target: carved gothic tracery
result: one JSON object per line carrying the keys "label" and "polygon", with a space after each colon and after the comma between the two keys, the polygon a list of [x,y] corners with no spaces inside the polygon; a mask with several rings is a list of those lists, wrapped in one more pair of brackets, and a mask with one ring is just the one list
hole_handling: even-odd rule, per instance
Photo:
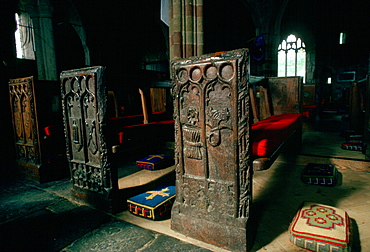
{"label": "carved gothic tracery", "polygon": [[29,77],[25,78],[15,79],[10,80],[9,85],[10,100],[11,104],[16,145],[17,153],[17,160],[34,165],[38,165],[41,164],[41,158],[39,152],[39,138],[37,126],[37,120],[34,96],[33,92],[33,77]]}
{"label": "carved gothic tracery", "polygon": [[110,190],[112,186],[110,179],[110,170],[107,157],[107,148],[103,132],[105,116],[106,102],[105,83],[102,82],[103,67],[92,67],[90,68],[73,70],[62,72],[61,77],[61,90],[62,94],[65,131],[67,142],[67,155],[71,170],[72,179],[74,186],[96,192],[103,193]]}
{"label": "carved gothic tracery", "polygon": [[249,61],[247,48],[213,55],[206,55],[173,61],[172,65],[173,81],[172,93],[174,101],[176,179],[177,197],[172,209],[171,228],[183,234],[220,246],[220,236],[221,232],[225,242],[225,247],[233,248],[244,252],[246,244],[246,229],[249,216],[249,207],[251,203],[251,182],[252,178],[249,139],[249,108],[248,67]]}
{"label": "carved gothic tracery", "polygon": [[[198,216],[208,213],[203,218],[220,221],[219,214],[225,213],[236,218],[247,218],[250,204],[250,181],[249,136],[248,120],[249,116],[249,107],[247,77],[248,56],[242,51],[234,51],[219,57],[203,56],[190,58],[183,61],[179,60],[173,63],[174,83],[173,88],[176,134],[177,180],[179,188],[178,200],[175,204],[175,213],[179,209],[193,208],[198,209]],[[238,184],[232,183],[238,177]],[[233,202],[237,194],[238,202]],[[235,140],[238,144],[236,149],[234,144]],[[196,176],[197,180],[193,180],[192,176]],[[208,214],[215,212],[214,216]],[[223,193],[218,193],[219,189]]]}

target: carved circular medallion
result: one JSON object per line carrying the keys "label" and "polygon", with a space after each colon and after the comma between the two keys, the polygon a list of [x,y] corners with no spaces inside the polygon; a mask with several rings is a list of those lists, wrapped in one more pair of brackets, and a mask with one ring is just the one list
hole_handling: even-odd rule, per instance
{"label": "carved circular medallion", "polygon": [[200,80],[201,80],[202,76],[202,71],[198,68],[193,68],[191,71],[191,79],[196,82]]}
{"label": "carved circular medallion", "polygon": [[189,76],[188,75],[187,71],[184,69],[180,69],[178,72],[178,78],[180,82],[185,82],[187,81]]}
{"label": "carved circular medallion", "polygon": [[207,68],[206,71],[206,77],[210,79],[215,79],[213,78],[217,77],[217,68],[215,66],[211,66]]}
{"label": "carved circular medallion", "polygon": [[221,67],[221,77],[225,79],[229,79],[228,80],[232,78],[233,76],[233,66],[229,64],[226,64]]}

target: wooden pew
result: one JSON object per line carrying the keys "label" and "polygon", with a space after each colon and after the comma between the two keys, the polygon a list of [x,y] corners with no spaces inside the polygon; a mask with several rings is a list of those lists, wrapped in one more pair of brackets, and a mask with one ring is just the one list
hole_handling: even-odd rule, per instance
{"label": "wooden pew", "polygon": [[370,160],[370,75],[367,75],[366,82],[365,81],[366,90],[364,100],[365,113],[364,132],[364,148],[363,153],[365,154],[365,158],[368,160]]}
{"label": "wooden pew", "polygon": [[[122,211],[126,206],[126,199],[165,181],[174,183],[174,166],[156,171],[143,170],[135,165],[135,159],[144,157],[149,154],[160,154],[164,151],[172,152],[156,141],[162,136],[173,135],[173,119],[166,124],[161,120],[153,121],[153,119],[162,119],[160,114],[165,117],[162,113],[151,113],[148,104],[149,99],[143,100],[145,89],[135,91],[127,100],[137,99],[131,102],[138,105],[134,111],[140,111],[139,115],[131,112],[130,106],[126,106],[130,102],[120,103],[120,99],[131,91],[125,90],[110,92],[111,98],[115,97],[115,101],[108,101],[108,88],[104,78],[105,74],[105,67],[99,66],[65,71],[60,74],[65,134],[67,143],[67,156],[70,168],[72,185],[73,183],[72,194],[76,199],[92,205],[105,211],[112,212]],[[108,113],[108,105],[115,110],[121,107],[122,113],[116,111]],[[162,131],[162,124],[166,126],[168,132]]]}
{"label": "wooden pew", "polygon": [[303,87],[303,94],[302,98],[303,102],[303,113],[304,117],[310,119],[310,120],[314,120],[317,113],[317,107],[316,94],[316,85],[314,84],[304,84]]}
{"label": "wooden pew", "polygon": [[251,96],[252,107],[258,107],[258,121],[251,126],[252,130],[252,150],[253,168],[255,171],[268,169],[284,149],[284,148],[290,141],[294,141],[294,149],[300,150],[301,146],[302,128],[303,119],[302,112],[302,77],[269,77],[263,81],[255,83],[254,91],[259,93],[259,102],[252,98],[255,94]]}
{"label": "wooden pew", "polygon": [[22,175],[41,183],[60,179],[68,176],[68,167],[65,154],[65,144],[61,114],[60,97],[59,86],[57,82],[45,81],[37,81],[32,76],[23,78],[10,79],[9,84],[10,106],[12,114],[16,155],[16,161]]}
{"label": "wooden pew", "polygon": [[364,132],[365,116],[365,103],[366,85],[366,81],[362,82],[352,82],[350,87],[349,108],[350,129],[352,130],[357,134],[363,134]]}

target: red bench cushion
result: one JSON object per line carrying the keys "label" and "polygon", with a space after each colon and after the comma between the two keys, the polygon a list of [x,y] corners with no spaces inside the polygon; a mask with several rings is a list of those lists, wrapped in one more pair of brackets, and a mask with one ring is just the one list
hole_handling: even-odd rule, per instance
{"label": "red bench cushion", "polygon": [[124,142],[126,137],[140,136],[140,135],[145,138],[146,133],[147,134],[158,134],[158,132],[162,134],[162,135],[169,134],[173,135],[174,124],[174,120],[163,120],[165,121],[152,122],[145,124],[140,124],[132,125],[121,127],[121,129],[118,133],[118,138],[119,144],[125,143]]}
{"label": "red bench cushion", "polygon": [[252,125],[252,155],[255,157],[263,157],[270,156],[286,138],[292,134],[302,123],[302,114],[298,113],[288,114],[275,115],[271,116]]}
{"label": "red bench cushion", "polygon": [[48,126],[44,127],[44,132],[46,136],[60,136],[64,137],[64,129],[62,125],[51,125],[53,126]]}

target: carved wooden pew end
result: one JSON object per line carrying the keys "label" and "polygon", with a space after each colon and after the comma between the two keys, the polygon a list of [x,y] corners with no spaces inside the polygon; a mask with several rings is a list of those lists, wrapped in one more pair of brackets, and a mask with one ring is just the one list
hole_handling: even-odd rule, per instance
{"label": "carved wooden pew end", "polygon": [[[105,67],[98,66],[94,67],[64,71],[61,74],[61,87],[67,155],[71,173],[71,179],[73,186],[72,193],[75,199],[92,205],[105,211],[112,212],[122,211],[126,206],[125,200],[134,195],[143,192],[164,181],[174,181],[174,167],[158,171],[154,171],[150,174],[132,164],[139,150],[141,151],[147,147],[157,147],[155,151],[159,151],[153,138],[165,133],[163,127],[173,132],[173,121],[148,121],[154,118],[162,118],[161,113],[148,113],[146,101],[141,100],[140,108],[144,109],[143,113],[118,117],[117,109],[116,94],[107,91],[107,87],[104,78]],[[107,111],[109,104],[115,110],[112,114]],[[113,98],[112,102],[108,101],[108,96]],[[145,94],[141,91],[141,97]],[[136,96],[140,97],[139,91]]]}
{"label": "carved wooden pew end", "polygon": [[176,173],[177,196],[172,210],[171,229],[194,238],[234,251],[246,251],[250,245],[250,229],[248,229],[250,212],[252,179],[253,170],[266,169],[274,162],[286,140],[301,129],[300,82],[288,80],[288,84],[273,85],[281,80],[268,81],[269,90],[259,97],[262,101],[258,107],[254,103],[255,97],[249,82],[249,49],[239,49],[231,51],[172,61],[173,85],[172,93],[174,101]]}
{"label": "carved wooden pew end", "polygon": [[247,223],[249,216],[249,207],[251,200],[251,181],[252,171],[250,154],[249,111],[248,79],[249,59],[248,48],[218,54],[206,55],[173,61],[172,65],[173,79],[172,93],[174,101],[176,177],[177,195],[172,211],[171,226],[174,230],[194,238],[235,251],[245,251],[247,244]]}
{"label": "carved wooden pew end", "polygon": [[49,81],[36,81],[32,76],[23,78],[13,79],[9,80],[9,87],[10,103],[14,133],[16,159],[21,175],[41,183],[52,181],[68,177],[68,166],[65,154],[65,141],[63,132],[62,119],[60,115],[58,83]]}

